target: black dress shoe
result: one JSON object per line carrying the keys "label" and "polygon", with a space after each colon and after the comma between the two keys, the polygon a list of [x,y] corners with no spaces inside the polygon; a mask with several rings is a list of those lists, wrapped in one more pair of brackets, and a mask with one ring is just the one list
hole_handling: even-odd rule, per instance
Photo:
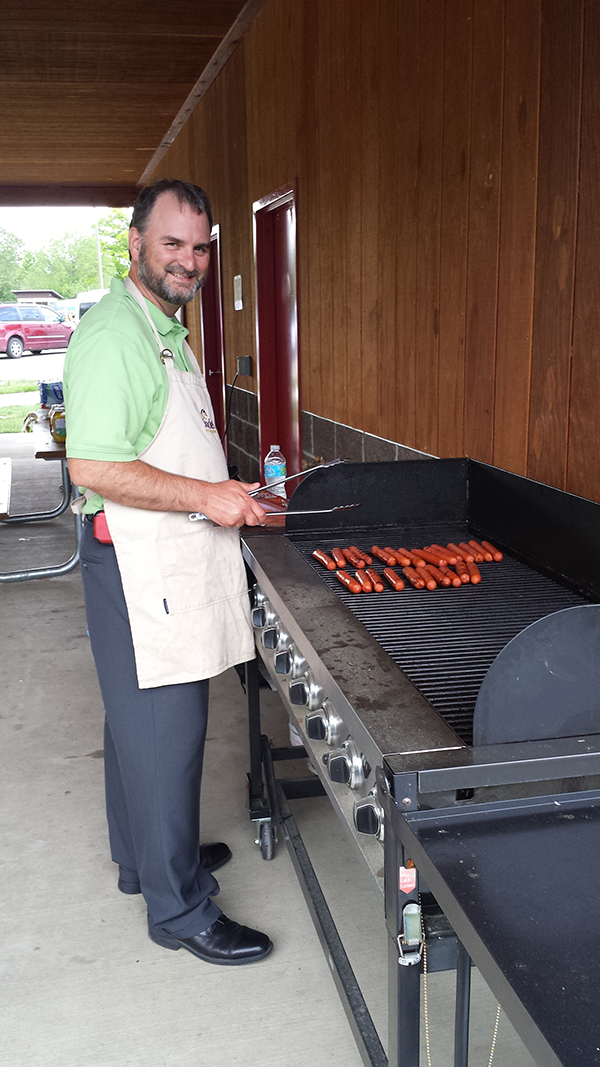
{"label": "black dress shoe", "polygon": [[273,946],[267,935],[244,926],[221,915],[211,926],[201,933],[189,938],[178,938],[149,931],[150,940],[163,947],[175,950],[183,947],[199,958],[206,962],[222,965],[241,965],[261,960],[270,952]]}
{"label": "black dress shoe", "polygon": [[[216,842],[200,846],[200,866],[212,873],[227,863],[231,858],[232,854],[230,848],[223,842]],[[139,880],[135,877],[131,881],[126,876],[126,872],[119,868],[118,890],[127,895],[135,895],[141,892]]]}

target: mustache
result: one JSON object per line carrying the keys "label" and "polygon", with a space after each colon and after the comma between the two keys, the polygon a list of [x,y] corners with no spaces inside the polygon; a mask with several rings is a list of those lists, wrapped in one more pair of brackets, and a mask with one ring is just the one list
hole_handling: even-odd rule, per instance
{"label": "mustache", "polygon": [[195,270],[193,271],[188,271],[178,265],[170,265],[166,267],[166,272],[177,277],[182,277],[190,279],[193,278],[200,280],[201,276],[200,272]]}

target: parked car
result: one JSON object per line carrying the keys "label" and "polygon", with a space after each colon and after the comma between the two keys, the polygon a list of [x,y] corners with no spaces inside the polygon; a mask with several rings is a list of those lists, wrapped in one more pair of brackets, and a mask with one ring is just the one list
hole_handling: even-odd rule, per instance
{"label": "parked car", "polygon": [[110,289],[97,289],[78,293],[76,300],[76,307],[75,316],[76,322],[79,322],[85,313],[92,307],[101,300],[103,296],[109,293]]}
{"label": "parked car", "polygon": [[0,304],[0,352],[6,352],[9,358],[20,358],[26,349],[37,355],[47,349],[63,348],[68,345],[74,326],[60,320],[59,316],[50,308],[43,306]]}

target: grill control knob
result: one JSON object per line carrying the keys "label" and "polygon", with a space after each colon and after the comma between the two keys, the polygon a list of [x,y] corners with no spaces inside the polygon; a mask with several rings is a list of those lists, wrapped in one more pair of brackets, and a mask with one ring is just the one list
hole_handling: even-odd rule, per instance
{"label": "grill control knob", "polygon": [[305,680],[301,678],[295,681],[292,681],[289,686],[289,694],[291,703],[298,706],[307,705],[308,701],[308,687]]}
{"label": "grill control knob", "polygon": [[273,650],[277,648],[279,640],[279,628],[276,624],[267,628],[263,629],[262,638],[263,645],[266,649]]}
{"label": "grill control knob", "polygon": [[252,618],[253,626],[258,629],[274,625],[278,618],[277,614],[272,607],[269,601],[265,598],[252,609]]}
{"label": "grill control knob", "polygon": [[318,708],[322,701],[323,694],[321,688],[314,680],[311,673],[308,669],[303,676],[292,681],[289,686],[289,694],[291,703],[300,706],[306,706],[311,709]]}
{"label": "grill control knob", "polygon": [[293,652],[291,648],[283,651],[277,651],[274,658],[275,673],[282,675],[290,675],[292,670]]}
{"label": "grill control knob", "polygon": [[378,801],[376,794],[372,791],[368,796],[355,802],[353,814],[355,827],[361,833],[376,836],[379,840],[383,840],[384,826],[384,813],[382,808]]}
{"label": "grill control knob", "polygon": [[257,628],[261,628],[265,626],[267,621],[267,610],[269,603],[265,594],[257,584],[254,588],[253,599],[252,618],[253,626]]}
{"label": "grill control knob", "polygon": [[324,741],[331,746],[339,744],[344,734],[344,726],[343,721],[336,712],[333,706],[329,700],[325,700],[322,707],[315,712],[306,716],[305,723],[308,735],[311,739]]}
{"label": "grill control knob", "polygon": [[283,675],[290,675],[297,676],[297,671],[301,675],[307,666],[306,661],[296,652],[290,635],[280,627],[279,632],[279,638],[274,657],[274,664],[276,673]]}
{"label": "grill control knob", "polygon": [[349,784],[350,778],[350,767],[349,762],[346,756],[343,752],[339,751],[329,755],[329,759],[327,764],[330,780],[343,784]]}
{"label": "grill control knob", "polygon": [[350,737],[340,748],[331,752],[327,763],[329,775],[332,781],[346,784],[352,789],[358,788],[364,780],[366,771],[364,760],[354,741]]}
{"label": "grill control knob", "polygon": [[308,737],[313,740],[325,741],[327,732],[325,719],[321,711],[313,714],[307,715],[305,719],[305,725]]}

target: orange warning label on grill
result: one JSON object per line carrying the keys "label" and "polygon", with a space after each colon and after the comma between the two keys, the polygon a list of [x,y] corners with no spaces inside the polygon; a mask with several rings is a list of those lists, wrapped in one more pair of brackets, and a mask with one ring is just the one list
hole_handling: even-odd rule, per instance
{"label": "orange warning label on grill", "polygon": [[415,868],[400,867],[399,872],[399,887],[400,891],[406,894],[413,892],[416,887],[417,872]]}

